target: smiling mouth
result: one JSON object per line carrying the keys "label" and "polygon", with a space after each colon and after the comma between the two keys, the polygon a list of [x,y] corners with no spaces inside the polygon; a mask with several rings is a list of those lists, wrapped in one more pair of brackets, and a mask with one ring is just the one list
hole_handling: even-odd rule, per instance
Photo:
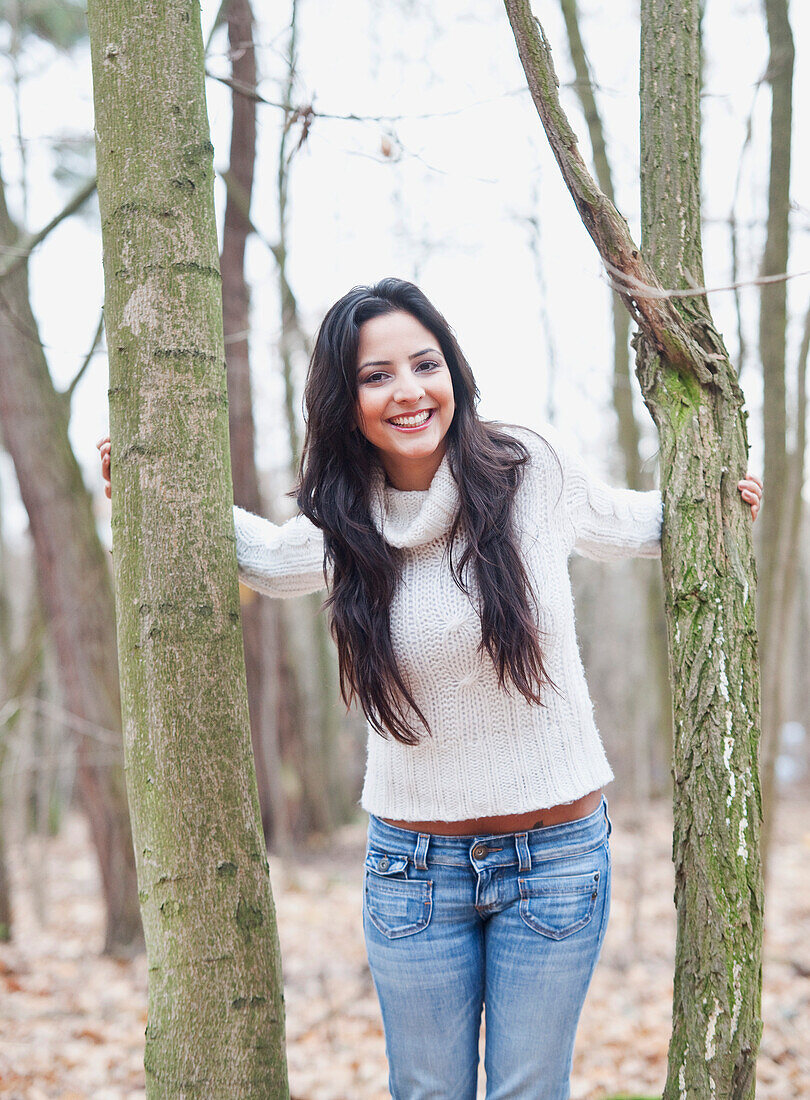
{"label": "smiling mouth", "polygon": [[410,429],[421,428],[431,420],[436,410],[430,409],[428,410],[421,410],[412,414],[389,418],[388,423],[400,429]]}

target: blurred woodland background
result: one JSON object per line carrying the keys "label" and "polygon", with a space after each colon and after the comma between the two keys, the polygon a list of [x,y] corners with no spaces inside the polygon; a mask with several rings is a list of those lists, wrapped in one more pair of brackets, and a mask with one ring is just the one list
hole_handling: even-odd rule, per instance
{"label": "blurred woodland background", "polygon": [[[253,11],[249,0],[203,3],[209,106],[215,157],[235,501],[278,522],[288,517],[302,433],[301,393],[311,342],[323,311],[348,288],[392,273],[418,282],[454,325],[479,381],[484,415],[539,428],[552,421],[609,481],[640,489],[656,485],[656,437],[633,374],[630,318],[607,284],[540,131],[500,4],[354,0],[337,6],[306,0]],[[103,914],[75,927],[94,930],[84,950],[126,959],[138,953],[141,936],[123,786],[113,603],[109,575],[109,513],[93,444],[108,430],[100,229],[96,202],[90,62],[84,7],[69,0],[0,0],[0,437],[6,449],[0,461],[0,936],[18,949],[31,923],[45,935],[65,917],[53,909],[71,891],[58,880],[78,865]],[[810,278],[759,280],[810,269],[810,193],[806,135],[810,12],[785,0],[719,0],[706,5],[703,26],[704,247],[708,286],[730,288],[710,299],[747,396],[752,472],[764,472],[767,499],[756,527],[763,710],[762,766],[768,857],[780,811],[807,793],[810,770],[810,547],[804,503]],[[281,869],[334,835],[354,845],[365,748],[365,722],[338,699],[336,658],[317,597],[275,602],[241,592],[252,734],[265,838]],[[636,806],[635,823],[667,821],[672,730],[660,564],[652,561],[600,562],[572,561],[580,642],[599,724],[616,776],[610,799]],[[637,233],[638,17],[634,1],[544,0],[541,16],[554,48],[563,101],[603,192],[617,196]],[[313,1086],[309,1097],[377,1095],[348,1085]],[[642,857],[626,868],[644,897]],[[807,852],[803,824],[782,834]],[[140,1095],[133,1081],[108,1096]],[[86,873],[89,845],[98,877]],[[638,929],[640,908],[623,914]]]}

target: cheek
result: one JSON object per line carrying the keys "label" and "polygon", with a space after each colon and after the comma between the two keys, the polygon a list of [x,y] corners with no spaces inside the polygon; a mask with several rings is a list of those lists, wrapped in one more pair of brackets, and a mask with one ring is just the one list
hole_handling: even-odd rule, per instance
{"label": "cheek", "polygon": [[455,409],[455,405],[452,381],[448,379],[444,394],[444,402],[446,414],[451,417],[454,415]]}
{"label": "cheek", "polygon": [[363,435],[368,436],[368,426],[374,422],[376,410],[373,396],[361,391],[358,396],[354,409],[353,420],[353,427],[356,427]]}

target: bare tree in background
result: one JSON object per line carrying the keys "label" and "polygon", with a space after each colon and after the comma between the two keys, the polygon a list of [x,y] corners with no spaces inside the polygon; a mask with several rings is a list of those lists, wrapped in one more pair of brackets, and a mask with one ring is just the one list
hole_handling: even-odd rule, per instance
{"label": "bare tree in background", "polygon": [[[703,283],[700,213],[700,65],[698,0],[641,0],[641,126],[643,255],[631,238],[627,224],[587,171],[560,103],[549,45],[526,0],[504,0],[532,96],[568,189],[586,226],[637,325],[637,371],[645,400],[659,430],[665,522],[662,549],[675,721],[673,849],[676,873],[677,938],[673,1020],[665,1100],[688,1096],[744,1100],[754,1096],[756,1056],[760,1037],[762,890],[759,842],[761,812],[758,768],[759,690],[755,618],[755,576],[749,515],[737,496],[736,484],[746,471],[747,444],[742,393],[703,294],[694,289]],[[663,294],[662,284],[684,296]]]}
{"label": "bare tree in background", "polygon": [[[217,21],[227,20],[231,76],[232,125],[221,260],[224,329],[229,401],[230,444],[235,503],[256,514],[263,510],[255,457],[255,434],[249,352],[250,296],[245,274],[245,246],[252,230],[250,215],[256,156],[256,99],[251,93],[257,81],[253,12],[249,0],[225,0]],[[249,589],[241,605],[252,740],[265,839],[283,849],[289,845],[289,826],[281,776],[279,741],[279,709],[283,704],[279,684],[280,609],[275,601],[259,600]]]}
{"label": "bare tree in background", "polygon": [[[29,298],[25,249],[23,257],[0,278],[0,424],[6,446],[13,459],[22,498],[28,513],[41,592],[59,663],[64,702],[71,714],[88,725],[88,732],[78,736],[79,791],[98,858],[107,913],[105,952],[131,951],[142,943],[134,864],[122,764],[95,761],[92,729],[117,732],[121,727],[118,680],[114,657],[114,610],[108,561],[97,534],[92,504],[68,439],[69,402],[54,388]],[[10,254],[26,239],[9,215],[0,179],[0,246]]]}
{"label": "bare tree in background", "polygon": [[[292,687],[298,694],[293,750],[301,783],[303,804],[307,828],[327,833],[348,818],[353,800],[346,790],[346,777],[338,749],[340,721],[336,655],[325,618],[320,613],[322,599],[318,594],[287,603],[280,608],[285,626],[285,645],[296,676]],[[278,240],[273,250],[277,265],[281,321],[279,348],[284,388],[284,409],[289,443],[291,480],[297,479],[301,448],[295,374],[296,355],[310,356],[310,348],[288,272],[289,244],[289,190],[292,161],[307,139],[310,117],[306,109],[295,105],[294,94],[297,71],[298,0],[292,0],[285,58],[286,68],[282,91],[283,118],[277,157],[276,175],[278,214]]]}
{"label": "bare tree in background", "polygon": [[[791,453],[788,448],[789,427],[786,400],[787,285],[783,280],[760,285],[759,347],[763,374],[764,473],[766,484],[772,489],[764,512],[759,544],[760,577],[759,626],[762,656],[762,696],[763,708],[762,775],[764,816],[763,851],[766,863],[776,810],[775,773],[784,708],[786,653],[793,619],[802,501],[805,403],[802,397],[804,366],[800,353],[796,442]],[[787,271],[789,254],[790,181],[792,138],[792,91],[795,54],[787,0],[763,0],[770,48],[766,78],[772,89],[767,229],[761,274],[766,277]]]}
{"label": "bare tree in background", "polygon": [[[630,367],[630,316],[617,290],[612,290],[611,309],[613,325],[613,403],[617,424],[617,439],[624,466],[624,477],[629,488],[640,490],[652,488],[652,478],[644,470],[640,451],[641,431],[634,411],[633,400],[634,384]],[[669,769],[672,752],[672,703],[669,683],[665,620],[663,613],[661,575],[655,563],[639,562],[638,567],[646,576],[648,663],[656,711],[654,725],[658,736],[658,755],[663,757],[665,768]],[[612,172],[603,123],[596,100],[590,68],[580,28],[580,19],[577,0],[560,0],[575,77],[574,89],[579,100],[588,129],[596,178],[601,191],[612,204],[616,202]],[[641,756],[648,756],[648,746],[637,745],[635,754],[636,796],[649,793],[651,781],[650,768],[641,766]]]}

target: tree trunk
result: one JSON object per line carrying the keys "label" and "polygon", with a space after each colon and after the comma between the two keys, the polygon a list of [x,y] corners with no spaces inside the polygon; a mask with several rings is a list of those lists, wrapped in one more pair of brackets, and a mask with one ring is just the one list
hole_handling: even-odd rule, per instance
{"label": "tree trunk", "polygon": [[[666,1100],[744,1100],[754,1095],[756,1055],[760,1033],[762,894],[759,842],[761,810],[757,758],[759,731],[759,690],[754,613],[755,577],[749,517],[735,486],[746,470],[747,446],[742,394],[704,298],[689,291],[701,283],[699,99],[699,16],[697,0],[642,0],[642,214],[645,254],[635,246],[625,222],[588,174],[559,101],[550,50],[526,0],[505,0],[529,86],[554,153],[584,223],[639,327],[637,369],[645,400],[659,429],[665,522],[661,546],[675,716],[674,816],[677,928],[675,989]],[[659,280],[686,293],[682,298],[662,291]]]}
{"label": "tree trunk", "polygon": [[[775,489],[762,516],[760,570],[759,632],[762,644],[762,691],[763,713],[762,766],[764,820],[763,833],[763,852],[766,862],[775,811],[775,769],[783,711],[785,644],[789,634],[795,584],[798,527],[794,523],[787,442],[786,379],[787,286],[784,281],[761,285],[759,341],[763,375],[764,482]],[[794,47],[786,0],[764,0],[770,49],[767,77],[772,91],[767,235],[761,273],[764,277],[788,270]]]}
{"label": "tree trunk", "polygon": [[145,7],[134,0],[92,1],[89,6],[110,367],[110,423],[115,467],[113,502],[114,565],[127,771],[149,973],[149,1003],[145,1061],[148,1097],[288,1098],[280,960],[250,741],[233,526],[221,288],[214,215],[212,154],[205,105],[203,49],[199,7],[178,0]]}
{"label": "tree trunk", "polygon": [[[69,406],[53,386],[29,298],[27,265],[17,267],[3,279],[0,306],[4,337],[0,342],[0,422],[7,449],[12,456],[33,539],[41,594],[57,654],[64,701],[69,712],[104,730],[120,730],[120,707],[114,643],[114,610],[108,563],[96,530],[91,501],[68,440]],[[93,741],[78,735],[78,777],[80,794],[97,854],[107,915],[104,950],[108,953],[129,952],[142,946],[134,863],[122,763],[95,764]],[[0,180],[0,246],[13,247],[20,236],[7,211],[3,186]]]}
{"label": "tree trunk", "polygon": [[[249,0],[227,0],[228,39],[232,68],[232,122],[229,175],[224,221],[221,266],[231,454],[235,503],[256,514],[263,511],[255,458],[255,442],[249,348],[249,293],[244,270],[246,241],[252,229],[249,218],[256,154],[256,100],[236,89],[256,87],[257,71],[253,34],[253,14]],[[271,620],[280,618],[277,602],[250,598],[241,605],[252,741],[265,840],[269,843],[273,837],[283,850],[289,846],[289,832],[285,802],[279,773],[278,711],[267,709],[266,677],[278,677],[278,653],[267,641],[277,635],[277,628]]]}
{"label": "tree trunk", "polygon": [[[638,344],[638,372],[647,403],[660,431],[665,512],[671,519],[665,527],[663,549],[672,672],[675,688],[674,850],[678,926],[672,1033],[665,1098],[692,1096],[736,1100],[754,1096],[756,1056],[760,1035],[762,896],[759,838],[761,807],[757,759],[759,701],[753,592],[755,575],[749,524],[737,495],[736,482],[745,472],[748,452],[742,394],[721,339],[715,331],[705,297],[687,297],[677,301],[685,325],[704,350],[707,377],[698,384],[642,335]],[[682,289],[703,284],[700,197],[700,61],[698,0],[641,0],[641,145],[642,247],[664,286]]]}

